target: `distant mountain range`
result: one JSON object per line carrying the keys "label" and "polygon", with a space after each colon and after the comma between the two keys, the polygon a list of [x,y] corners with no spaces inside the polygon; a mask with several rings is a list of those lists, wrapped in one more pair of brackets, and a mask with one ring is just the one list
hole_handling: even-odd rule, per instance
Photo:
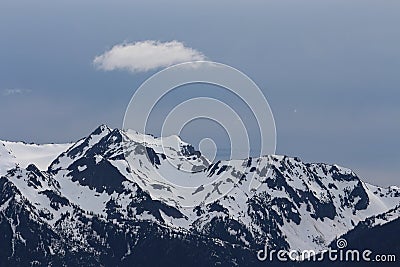
{"label": "distant mountain range", "polygon": [[[351,247],[373,248],[400,256],[399,241],[392,237],[400,231],[400,188],[395,186],[384,188],[365,183],[351,170],[334,165],[319,163],[304,163],[297,158],[273,155],[256,158],[211,162],[177,136],[157,138],[132,131],[125,131],[101,125],[90,134],[75,143],[40,145],[0,141],[0,266],[43,266],[48,265],[89,266],[271,266],[278,263],[259,262],[256,253],[266,245],[271,249],[299,250],[311,249],[320,252],[334,245],[337,238],[345,237]],[[183,189],[163,183],[157,172],[163,172],[180,180],[213,181],[209,185]],[[257,190],[249,191],[250,184],[256,184]]]}

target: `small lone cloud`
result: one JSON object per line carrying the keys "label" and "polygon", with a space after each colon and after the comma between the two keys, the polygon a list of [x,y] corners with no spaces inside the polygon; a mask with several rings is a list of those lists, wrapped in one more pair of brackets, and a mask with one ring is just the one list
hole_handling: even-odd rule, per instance
{"label": "small lone cloud", "polygon": [[33,91],[29,89],[20,89],[16,88],[14,89],[4,89],[2,90],[2,94],[5,96],[15,95],[18,94],[30,93]]}
{"label": "small lone cloud", "polygon": [[163,67],[167,67],[176,64],[190,61],[205,60],[206,58],[202,53],[192,48],[183,46],[185,45],[179,41],[163,42],[150,40],[140,42],[119,44],[114,46],[109,50],[102,54],[96,57],[93,61],[94,66],[102,70],[109,71],[121,69],[123,70],[127,70],[134,73],[147,71]]}

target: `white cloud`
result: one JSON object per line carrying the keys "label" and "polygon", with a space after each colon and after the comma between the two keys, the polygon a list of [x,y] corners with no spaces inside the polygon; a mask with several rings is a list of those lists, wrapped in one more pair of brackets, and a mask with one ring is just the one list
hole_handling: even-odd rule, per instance
{"label": "white cloud", "polygon": [[4,96],[8,96],[18,94],[29,93],[33,91],[29,89],[19,89],[15,88],[17,89],[3,89],[2,91]]}
{"label": "white cloud", "polygon": [[143,72],[184,62],[200,60],[204,60],[206,57],[200,52],[189,47],[185,47],[184,44],[178,41],[164,42],[150,40],[132,43],[126,43],[115,45],[108,51],[98,56],[93,60],[93,64],[99,69],[109,71],[119,69],[128,70],[132,72]]}

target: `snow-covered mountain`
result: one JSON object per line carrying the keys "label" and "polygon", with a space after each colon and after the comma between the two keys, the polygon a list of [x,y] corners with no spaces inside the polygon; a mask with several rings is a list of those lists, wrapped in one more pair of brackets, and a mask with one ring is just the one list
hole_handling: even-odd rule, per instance
{"label": "snow-covered mountain", "polygon": [[[229,266],[262,264],[257,260],[256,252],[266,244],[271,248],[302,250],[309,249],[321,251],[327,248],[334,239],[347,233],[359,225],[368,221],[371,228],[389,223],[399,218],[400,200],[400,189],[396,187],[382,188],[365,183],[351,170],[334,165],[318,163],[304,163],[297,158],[273,155],[237,160],[211,162],[177,136],[162,138],[116,129],[101,125],[88,136],[73,144],[36,146],[20,143],[0,142],[0,224],[1,230],[0,242],[6,249],[0,252],[0,262],[5,263],[31,263],[36,260],[39,265],[52,264],[126,265],[173,264],[178,258],[181,265],[192,264],[195,257],[198,266],[221,264]],[[168,174],[181,184],[187,181],[199,183],[197,188],[180,187],[165,183],[161,174]],[[249,190],[253,184],[257,190]]]}

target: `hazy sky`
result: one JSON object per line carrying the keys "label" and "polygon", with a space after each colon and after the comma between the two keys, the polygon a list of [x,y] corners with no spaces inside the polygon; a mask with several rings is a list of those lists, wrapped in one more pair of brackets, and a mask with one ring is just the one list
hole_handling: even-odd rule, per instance
{"label": "hazy sky", "polygon": [[8,1],[0,0],[0,139],[45,143],[72,141],[86,135],[100,124],[105,123],[112,127],[121,127],[125,109],[136,88],[158,70],[151,67],[134,72],[126,70],[103,70],[92,63],[94,59],[117,45],[152,40],[162,42],[177,41],[185,45],[184,56],[194,57],[198,56],[230,65],[244,72],[256,82],[267,98],[274,114],[277,128],[277,153],[300,157],[303,161],[335,163],[355,170],[364,180],[378,185],[400,184],[399,168],[400,164],[400,1],[360,1],[197,1],[128,1]]}

